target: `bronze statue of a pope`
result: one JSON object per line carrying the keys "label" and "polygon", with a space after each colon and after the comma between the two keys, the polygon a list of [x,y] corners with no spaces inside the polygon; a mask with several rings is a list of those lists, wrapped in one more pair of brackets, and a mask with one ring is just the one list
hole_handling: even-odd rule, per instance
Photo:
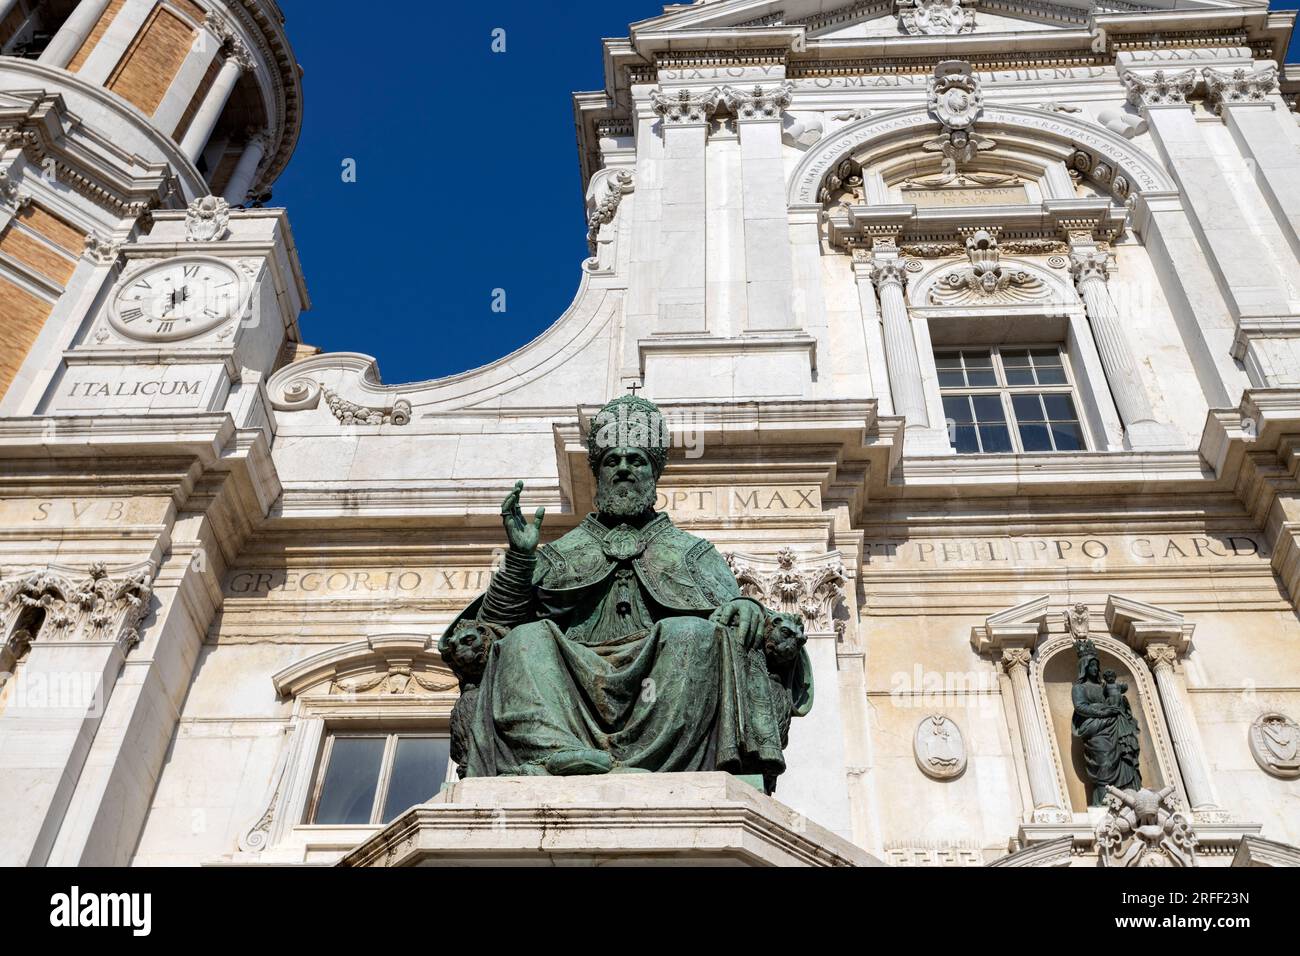
{"label": "bronze statue of a pope", "polygon": [[790,718],[808,713],[814,693],[801,618],[772,611],[741,593],[734,575],[713,545],[676,527],[666,514],[654,511],[657,481],[667,463],[668,431],[659,408],[641,397],[626,394],[610,403],[592,420],[587,455],[597,481],[596,510],[552,544],[540,545],[544,508],[529,522],[521,512],[522,481],[503,501],[502,516],[509,547],[486,592],[469,604],[442,636],[439,649],[460,680],[462,694],[452,715],[452,755],[462,776],[547,775],[718,770],[762,776],[769,793],[783,768]]}

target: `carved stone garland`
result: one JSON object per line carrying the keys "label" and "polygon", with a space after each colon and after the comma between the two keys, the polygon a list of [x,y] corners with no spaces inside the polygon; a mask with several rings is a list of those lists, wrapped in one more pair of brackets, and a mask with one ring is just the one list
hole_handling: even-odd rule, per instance
{"label": "carved stone garland", "polygon": [[[359,405],[345,399],[327,388],[322,387],[321,391],[332,414],[344,425],[405,425],[410,422],[412,411],[409,401],[399,398],[390,409],[383,409]],[[285,396],[289,394],[288,388]]]}

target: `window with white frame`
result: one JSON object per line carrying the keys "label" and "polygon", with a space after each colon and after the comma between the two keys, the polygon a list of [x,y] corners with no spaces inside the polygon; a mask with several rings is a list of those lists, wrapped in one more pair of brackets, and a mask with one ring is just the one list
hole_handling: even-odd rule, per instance
{"label": "window with white frame", "polygon": [[426,802],[438,792],[450,773],[449,739],[445,733],[414,731],[391,732],[359,730],[329,733],[324,743],[309,818],[312,824],[352,825],[387,824],[409,808]]}
{"label": "window with white frame", "polygon": [[1065,350],[1061,345],[952,348],[936,349],[935,358],[944,412],[951,442],[958,454],[1074,451],[1087,449],[1086,435],[1078,411],[1078,404]]}

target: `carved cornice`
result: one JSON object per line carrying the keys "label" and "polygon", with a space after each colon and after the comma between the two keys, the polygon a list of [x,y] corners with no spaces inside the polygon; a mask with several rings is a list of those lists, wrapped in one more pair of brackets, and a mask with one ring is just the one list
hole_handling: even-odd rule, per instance
{"label": "carved cornice", "polygon": [[1193,67],[1181,70],[1171,70],[1157,69],[1150,72],[1127,71],[1121,77],[1127,89],[1127,101],[1138,108],[1156,106],[1185,105],[1196,83],[1196,71]]}
{"label": "carved cornice", "polygon": [[1223,106],[1252,103],[1267,103],[1269,94],[1277,88],[1278,72],[1275,66],[1270,65],[1257,69],[1238,68],[1230,70],[1207,67],[1202,71],[1205,80],[1207,101],[1213,104],[1216,112],[1220,112]]}

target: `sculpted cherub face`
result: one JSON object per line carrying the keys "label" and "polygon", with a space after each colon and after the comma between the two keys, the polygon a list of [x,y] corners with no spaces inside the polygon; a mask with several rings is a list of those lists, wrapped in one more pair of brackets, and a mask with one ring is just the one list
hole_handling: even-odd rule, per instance
{"label": "sculpted cherub face", "polygon": [[493,634],[486,628],[477,624],[469,623],[459,628],[450,635],[446,635],[439,641],[439,651],[444,661],[463,682],[476,683],[482,676],[486,665],[487,655],[493,640]]}
{"label": "sculpted cherub face", "polygon": [[775,666],[787,665],[795,660],[806,641],[806,637],[802,617],[796,613],[776,613],[770,618],[764,637],[764,652],[769,663]]}

